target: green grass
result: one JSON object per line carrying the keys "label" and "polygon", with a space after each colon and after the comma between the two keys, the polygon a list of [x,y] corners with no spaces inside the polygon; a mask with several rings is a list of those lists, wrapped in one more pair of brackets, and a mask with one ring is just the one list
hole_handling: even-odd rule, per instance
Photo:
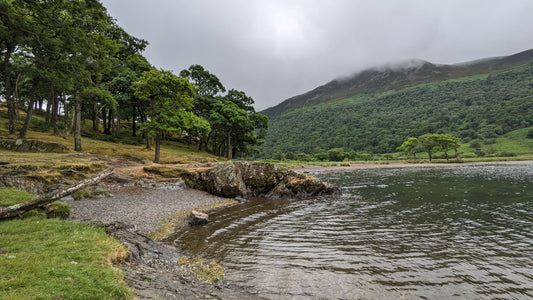
{"label": "green grass", "polygon": [[0,207],[6,207],[21,203],[32,199],[35,197],[34,195],[21,191],[11,187],[1,187],[0,190]]}
{"label": "green grass", "polygon": [[[121,138],[114,138],[108,135],[104,135],[100,132],[94,132],[90,120],[82,125],[84,134],[92,135],[96,138],[82,137],[82,152],[93,154],[100,156],[107,156],[127,159],[137,161],[153,161],[155,156],[154,145],[151,150],[145,149],[145,140],[140,137],[131,137],[131,131],[126,128],[122,128],[121,133]],[[190,163],[220,161],[225,159],[205,152],[198,151],[197,146],[171,141],[163,141],[161,147],[161,163]],[[66,139],[62,138],[64,130],[60,130],[61,136],[54,136],[52,129],[43,128],[42,130],[29,130],[25,139],[33,139],[51,143],[61,143],[74,150],[74,138],[72,133]],[[4,103],[0,103],[0,133],[1,139],[8,138],[14,139],[18,137],[19,130],[22,126],[25,116],[25,112],[20,110],[20,119],[16,124],[16,134],[8,135],[7,126],[7,108]],[[15,162],[2,154],[17,155],[19,153],[8,151],[0,151],[0,161]],[[36,112],[31,119],[37,122],[44,122],[44,117]],[[44,156],[67,157],[75,151],[64,154],[48,153]],[[45,159],[42,154],[29,153],[28,155]],[[101,140],[103,136],[107,140]],[[124,126],[129,126],[126,122]],[[58,159],[62,162],[64,159]]]}
{"label": "green grass", "polygon": [[127,253],[124,247],[115,240],[107,235],[103,229],[95,226],[55,219],[29,218],[28,219],[4,221],[0,222],[0,295],[1,299],[132,299],[132,293],[123,281],[123,275],[120,270],[112,267],[112,262],[123,259]]}
{"label": "green grass", "polygon": [[[0,221],[0,299],[132,299],[132,293],[123,280],[123,275],[120,270],[113,267],[111,263],[124,259],[127,255],[126,248],[106,234],[103,228],[84,224],[57,219],[47,219],[42,216],[23,219]],[[0,206],[8,206],[32,199],[34,195],[11,188],[0,188]]]}

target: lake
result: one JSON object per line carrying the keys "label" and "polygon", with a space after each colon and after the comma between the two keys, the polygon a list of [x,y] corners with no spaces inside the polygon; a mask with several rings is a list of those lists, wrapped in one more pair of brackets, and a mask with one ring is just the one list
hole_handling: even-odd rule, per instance
{"label": "lake", "polygon": [[510,162],[505,163],[428,167],[330,170],[311,173],[316,177],[339,186],[344,194],[338,199],[319,198],[287,201],[257,199],[220,209],[210,214],[210,223],[202,227],[189,227],[175,234],[175,244],[192,255],[216,260],[226,268],[226,280],[272,299],[452,299],[533,299],[533,162]]}

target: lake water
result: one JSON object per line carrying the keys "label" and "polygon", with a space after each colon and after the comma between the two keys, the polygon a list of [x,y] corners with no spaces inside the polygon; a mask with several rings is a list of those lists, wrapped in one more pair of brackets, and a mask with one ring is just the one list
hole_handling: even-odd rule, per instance
{"label": "lake water", "polygon": [[401,299],[533,299],[533,161],[484,165],[472,165],[378,169],[321,171],[311,175],[340,186],[344,195],[337,199],[322,198],[293,201],[277,201],[258,199],[219,210],[209,215],[211,221],[207,226],[190,228],[176,234],[174,243],[193,255],[216,260],[226,267],[226,280],[272,299]]}

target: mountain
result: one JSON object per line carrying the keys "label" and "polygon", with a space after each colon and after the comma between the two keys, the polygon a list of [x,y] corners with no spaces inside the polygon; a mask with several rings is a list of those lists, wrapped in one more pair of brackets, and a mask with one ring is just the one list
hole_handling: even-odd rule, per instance
{"label": "mountain", "polygon": [[425,133],[451,133],[466,139],[489,138],[523,127],[533,126],[533,49],[509,56],[489,58],[452,65],[440,65],[420,60],[412,60],[373,68],[356,73],[349,77],[336,79],[311,91],[288,99],[276,106],[260,112],[270,117],[269,134],[262,148],[262,157],[271,157],[275,152],[313,154],[340,147],[350,150],[378,153],[391,152],[409,136],[418,136]]}

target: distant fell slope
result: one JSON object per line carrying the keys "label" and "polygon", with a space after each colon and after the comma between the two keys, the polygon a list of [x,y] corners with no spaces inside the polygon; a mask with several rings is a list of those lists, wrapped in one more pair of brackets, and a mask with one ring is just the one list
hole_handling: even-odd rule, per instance
{"label": "distant fell slope", "polygon": [[451,65],[440,65],[421,60],[412,60],[395,64],[389,64],[365,70],[345,78],[335,79],[306,93],[290,98],[275,106],[261,112],[271,119],[295,109],[325,103],[330,103],[348,98],[358,94],[376,94],[391,90],[397,90],[425,83],[437,82],[507,69],[533,61],[533,48],[510,56],[487,58],[470,62]]}
{"label": "distant fell slope", "polygon": [[448,133],[462,138],[465,143],[473,140],[490,145],[500,136],[518,129],[533,127],[533,49],[511,56],[487,59],[454,65],[437,65],[422,61],[411,61],[404,64],[389,65],[364,71],[345,79],[338,79],[305,94],[288,99],[279,105],[263,112],[269,116],[270,123],[265,143],[261,145],[259,157],[268,158],[283,154],[318,154],[333,148],[342,148],[346,151],[373,153],[392,153],[408,137],[417,137],[426,133]]}

